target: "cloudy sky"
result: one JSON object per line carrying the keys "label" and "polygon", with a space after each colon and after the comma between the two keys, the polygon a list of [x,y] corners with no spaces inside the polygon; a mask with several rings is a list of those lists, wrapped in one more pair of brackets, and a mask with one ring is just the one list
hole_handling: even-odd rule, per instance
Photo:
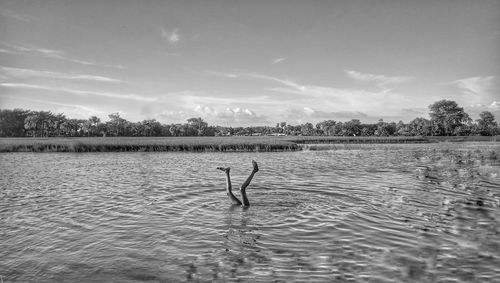
{"label": "cloudy sky", "polygon": [[428,117],[428,105],[440,99],[453,99],[475,119],[481,111],[490,110],[500,119],[500,1],[496,0],[346,1],[294,1],[290,0],[258,1],[126,1],[120,0],[48,1],[1,0],[0,5],[0,109],[20,108],[36,110],[48,110],[74,118],[86,118],[95,115],[107,121],[107,114],[118,112],[130,122],[153,118],[165,123],[185,122],[190,117],[201,117],[213,125],[274,125],[281,120],[293,124],[331,119],[345,121],[356,117],[364,122],[410,120],[416,117]]}

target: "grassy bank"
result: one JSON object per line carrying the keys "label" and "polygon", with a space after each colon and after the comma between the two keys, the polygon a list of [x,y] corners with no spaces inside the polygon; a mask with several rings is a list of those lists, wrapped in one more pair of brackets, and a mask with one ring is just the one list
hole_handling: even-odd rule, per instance
{"label": "grassy bank", "polygon": [[105,137],[93,137],[87,138],[84,137],[80,138],[0,138],[0,152],[117,152],[140,151],[186,151],[191,152],[210,151],[214,152],[219,151],[223,152],[240,151],[294,151],[300,149],[298,145],[292,142],[283,139],[268,137]]}
{"label": "grassy bank", "polygon": [[284,137],[289,141],[300,144],[356,144],[389,143],[428,143],[429,141],[426,137],[407,137],[403,136],[393,137],[372,137],[336,136],[300,136],[298,137]]}
{"label": "grassy bank", "polygon": [[500,136],[431,136],[426,138],[428,139],[428,140],[432,142],[500,142]]}
{"label": "grassy bank", "polygon": [[115,137],[45,138],[0,138],[0,152],[116,152],[139,151],[178,151],[199,152],[203,151],[214,152],[240,152],[245,151],[249,152],[270,151],[295,151],[302,150],[305,144],[343,144],[408,143],[422,143],[444,141],[478,141],[478,138],[482,141],[491,141],[492,137],[371,137],[312,137],[306,136],[302,137],[292,136],[271,137],[267,136],[257,137],[251,136],[249,137]]}

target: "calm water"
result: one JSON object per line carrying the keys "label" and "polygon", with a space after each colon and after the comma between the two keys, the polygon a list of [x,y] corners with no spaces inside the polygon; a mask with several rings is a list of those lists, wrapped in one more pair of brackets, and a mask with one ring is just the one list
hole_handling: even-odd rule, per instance
{"label": "calm water", "polygon": [[[442,144],[429,145],[347,145],[332,150],[285,153],[93,153],[84,154],[56,153],[22,153],[0,154],[0,276],[4,282],[105,282],[248,281],[403,282],[500,282],[500,145],[493,143]],[[250,208],[232,207],[225,194],[224,174],[214,168],[218,166],[230,166],[234,186],[238,187],[250,172],[252,159],[259,161],[260,169],[249,188]]]}

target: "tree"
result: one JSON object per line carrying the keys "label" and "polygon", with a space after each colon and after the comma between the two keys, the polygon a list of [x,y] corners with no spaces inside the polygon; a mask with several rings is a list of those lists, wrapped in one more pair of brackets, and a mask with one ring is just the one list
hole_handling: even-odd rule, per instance
{"label": "tree", "polygon": [[24,123],[24,128],[29,132],[31,132],[32,137],[35,137],[39,128],[40,121],[40,117],[38,113],[36,112],[32,112],[25,118]]}
{"label": "tree", "polygon": [[78,136],[80,132],[81,131],[80,126],[83,122],[83,120],[75,119],[67,119],[67,120],[61,123],[60,128],[61,133],[65,136]]}
{"label": "tree", "polygon": [[0,109],[0,136],[5,137],[21,137],[26,135],[25,126],[25,120],[30,113],[30,111],[21,109],[8,110],[4,110]]}
{"label": "tree", "polygon": [[411,136],[427,136],[431,135],[431,130],[432,130],[430,121],[424,118],[416,118],[409,123],[408,126],[408,131]]}
{"label": "tree", "polygon": [[492,136],[498,134],[498,125],[493,114],[491,112],[487,111],[483,111],[480,115],[480,119],[477,120],[477,130],[480,135],[487,136]]}
{"label": "tree", "polygon": [[343,124],[343,135],[350,136],[359,136],[361,133],[361,124],[360,120],[356,119],[352,119],[351,121],[348,121]]}
{"label": "tree", "polygon": [[336,123],[333,127],[334,136],[335,135],[339,135],[339,136],[343,135],[343,129],[344,123],[343,123],[339,121],[339,122]]}
{"label": "tree", "polygon": [[362,125],[361,126],[361,130],[360,135],[363,136],[371,136],[375,135],[375,133],[377,129],[377,125],[375,124],[364,124]]}
{"label": "tree", "polygon": [[375,135],[378,136],[393,136],[396,130],[396,124],[392,122],[392,123],[383,122],[381,119],[377,125],[377,130],[375,131]]}
{"label": "tree", "polygon": [[312,136],[314,133],[314,128],[312,124],[310,123],[304,123],[306,124],[302,124],[300,128],[301,134],[305,136]]}
{"label": "tree", "polygon": [[108,117],[112,120],[106,123],[107,125],[108,131],[111,135],[116,136],[123,136],[128,134],[128,129],[130,125],[130,122],[120,117],[120,115],[117,111],[117,113],[113,113],[108,115]]}
{"label": "tree", "polygon": [[406,136],[410,135],[409,133],[409,129],[407,124],[404,124],[404,122],[400,120],[397,124],[396,127],[396,134],[399,136]]}
{"label": "tree", "polygon": [[188,124],[171,124],[169,128],[169,130],[172,136],[186,136],[188,126],[186,125]]}
{"label": "tree", "polygon": [[136,123],[136,135],[141,136],[157,136],[161,135],[162,131],[162,127],[160,123],[155,119],[152,119],[148,120],[143,120],[142,122]]}
{"label": "tree", "polygon": [[101,122],[100,118],[99,118],[95,116],[91,116],[88,120],[87,125],[89,131],[89,135],[94,136],[98,135]]}
{"label": "tree", "polygon": [[336,121],[332,120],[326,120],[316,124],[316,128],[319,130],[322,135],[326,135],[329,136],[334,135],[334,132]]}
{"label": "tree", "polygon": [[191,118],[187,120],[188,124],[188,135],[195,135],[202,136],[206,128],[208,127],[208,123],[205,122],[202,118],[198,117],[199,118]]}
{"label": "tree", "polygon": [[458,106],[455,101],[441,100],[434,103],[429,106],[430,112],[432,130],[434,135],[444,135],[448,136],[456,133],[454,129],[470,121],[469,115],[465,113],[463,108]]}

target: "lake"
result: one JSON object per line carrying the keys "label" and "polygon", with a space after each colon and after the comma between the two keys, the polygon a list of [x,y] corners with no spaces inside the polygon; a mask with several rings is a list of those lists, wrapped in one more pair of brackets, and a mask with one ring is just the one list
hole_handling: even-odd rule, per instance
{"label": "lake", "polygon": [[[486,143],[460,143],[321,146],[321,151],[241,153],[8,153],[0,154],[0,275],[3,282],[174,282],[183,281],[304,282],[500,282],[500,144]],[[251,159],[258,161],[260,169],[247,190],[251,205],[248,209],[231,205],[226,195],[224,173],[216,170],[216,166],[230,166],[235,194],[239,197],[238,188],[252,170]]]}

